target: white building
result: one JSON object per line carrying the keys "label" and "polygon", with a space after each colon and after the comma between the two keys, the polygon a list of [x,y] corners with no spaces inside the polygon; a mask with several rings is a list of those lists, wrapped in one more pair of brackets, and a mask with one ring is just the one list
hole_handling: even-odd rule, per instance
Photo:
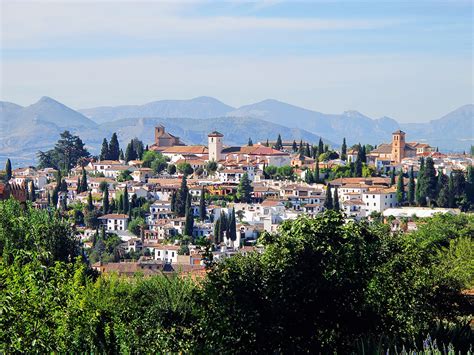
{"label": "white building", "polygon": [[382,189],[370,191],[370,190],[362,194],[362,200],[365,204],[364,208],[367,216],[374,212],[382,213],[385,209],[396,207],[397,205],[396,191],[391,188],[387,189]]}
{"label": "white building", "polygon": [[99,219],[103,221],[103,224],[105,224],[108,231],[122,231],[127,229],[128,225],[128,215],[124,214],[109,214],[99,217]]}

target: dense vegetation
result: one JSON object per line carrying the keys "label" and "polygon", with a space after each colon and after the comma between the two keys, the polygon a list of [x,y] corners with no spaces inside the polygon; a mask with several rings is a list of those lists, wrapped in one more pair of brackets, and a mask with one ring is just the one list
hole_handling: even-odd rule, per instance
{"label": "dense vegetation", "polygon": [[472,215],[438,216],[419,224],[419,230],[410,234],[391,234],[386,226],[378,223],[352,222],[346,224],[339,213],[330,211],[312,218],[304,216],[283,223],[277,235],[264,234],[260,240],[266,247],[264,252],[230,258],[215,264],[210,261],[208,275],[200,281],[179,277],[158,276],[147,278],[139,276],[127,279],[110,276],[99,276],[89,269],[79,242],[68,222],[57,214],[22,207],[17,201],[0,202],[0,251],[2,256],[0,271],[0,352],[6,352],[161,352],[285,352],[354,352],[369,348],[386,350],[396,345],[423,348],[423,341],[429,333],[440,343],[451,344],[458,350],[466,352],[473,340],[467,324],[472,309],[460,291],[474,286],[474,219]]}

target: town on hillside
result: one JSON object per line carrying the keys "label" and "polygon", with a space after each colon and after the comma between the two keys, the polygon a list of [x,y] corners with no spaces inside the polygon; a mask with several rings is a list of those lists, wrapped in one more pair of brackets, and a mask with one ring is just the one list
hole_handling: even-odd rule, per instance
{"label": "town on hillside", "polygon": [[12,162],[8,159],[0,187],[0,199],[14,198],[22,202],[28,201],[38,209],[56,209],[73,224],[93,267],[101,273],[115,272],[128,276],[140,270],[146,274],[166,272],[202,273],[206,262],[215,262],[239,253],[262,250],[257,239],[262,232],[276,232],[280,224],[304,214],[313,216],[329,209],[340,210],[346,219],[384,220],[392,230],[416,231],[418,221],[438,213],[456,214],[474,209],[474,159],[472,154],[446,154],[426,143],[407,142],[407,134],[401,130],[392,133],[392,141],[375,146],[359,144],[348,147],[344,139],[340,148],[327,146],[320,138],[319,143],[284,141],[280,135],[273,141],[253,143],[251,137],[246,146],[228,146],[222,133],[215,131],[208,133],[208,145],[186,145],[162,125],[155,128],[155,140],[146,144],[136,137],[121,149],[115,133],[109,141],[104,138],[100,156],[92,157],[79,137],[65,131],[54,148],[46,152],[39,152],[39,165],[12,169]]}

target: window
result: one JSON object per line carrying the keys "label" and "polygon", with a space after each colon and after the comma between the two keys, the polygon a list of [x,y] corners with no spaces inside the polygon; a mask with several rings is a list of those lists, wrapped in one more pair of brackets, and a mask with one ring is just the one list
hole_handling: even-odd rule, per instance
{"label": "window", "polygon": [[374,203],[374,206],[376,206],[376,203]]}
{"label": "window", "polygon": [[173,258],[175,253],[173,252],[172,252],[172,256]]}

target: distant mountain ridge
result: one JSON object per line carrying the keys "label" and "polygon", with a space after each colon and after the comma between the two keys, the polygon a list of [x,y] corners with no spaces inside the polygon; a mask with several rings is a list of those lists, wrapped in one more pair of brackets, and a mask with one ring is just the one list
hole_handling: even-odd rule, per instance
{"label": "distant mountain ridge", "polygon": [[438,119],[425,123],[400,124],[394,119],[387,117],[373,119],[356,111],[347,111],[340,114],[326,114],[270,99],[253,104],[235,108],[213,98],[204,96],[188,100],[165,100],[152,102],[144,105],[134,105],[111,107],[100,107],[76,111],[57,101],[48,97],[42,97],[38,102],[25,107],[9,102],[0,102],[0,120],[2,124],[0,132],[0,162],[8,157],[24,163],[34,162],[38,151],[52,148],[60,133],[66,129],[82,137],[91,153],[98,153],[103,137],[109,138],[113,132],[117,132],[122,145],[134,137],[138,137],[148,144],[153,142],[153,126],[159,123],[164,124],[169,131],[179,136],[188,144],[205,144],[207,132],[217,129],[225,134],[225,144],[246,144],[249,137],[255,142],[275,139],[279,133],[284,140],[305,140],[316,143],[321,136],[325,142],[336,147],[346,138],[349,145],[358,142],[376,144],[390,141],[392,132],[400,128],[407,132],[407,140],[426,142],[443,150],[454,151],[468,150],[470,145],[474,143],[474,105],[470,104],[461,107]]}
{"label": "distant mountain ridge", "polygon": [[[103,122],[126,117],[188,117],[200,119],[208,118],[214,113],[219,113],[213,117],[227,117],[256,118],[280,125],[302,129],[335,142],[341,142],[345,136],[349,144],[361,142],[376,144],[391,141],[391,133],[399,129],[406,130],[408,141],[420,141],[427,142],[443,150],[456,151],[469,149],[470,144],[474,144],[474,118],[473,109],[474,105],[470,104],[463,106],[438,119],[425,123],[399,123],[394,119],[386,116],[375,119],[369,117],[357,111],[346,111],[340,114],[327,114],[307,109],[272,99],[268,99],[252,104],[234,108],[218,100],[208,97],[200,97],[189,100],[172,100],[160,101],[140,106],[134,106],[132,111],[128,108],[122,111],[121,106],[113,108],[99,108],[79,110],[84,114],[99,122]],[[206,112],[199,111],[199,102],[205,103]],[[187,110],[180,111],[183,107]]]}

